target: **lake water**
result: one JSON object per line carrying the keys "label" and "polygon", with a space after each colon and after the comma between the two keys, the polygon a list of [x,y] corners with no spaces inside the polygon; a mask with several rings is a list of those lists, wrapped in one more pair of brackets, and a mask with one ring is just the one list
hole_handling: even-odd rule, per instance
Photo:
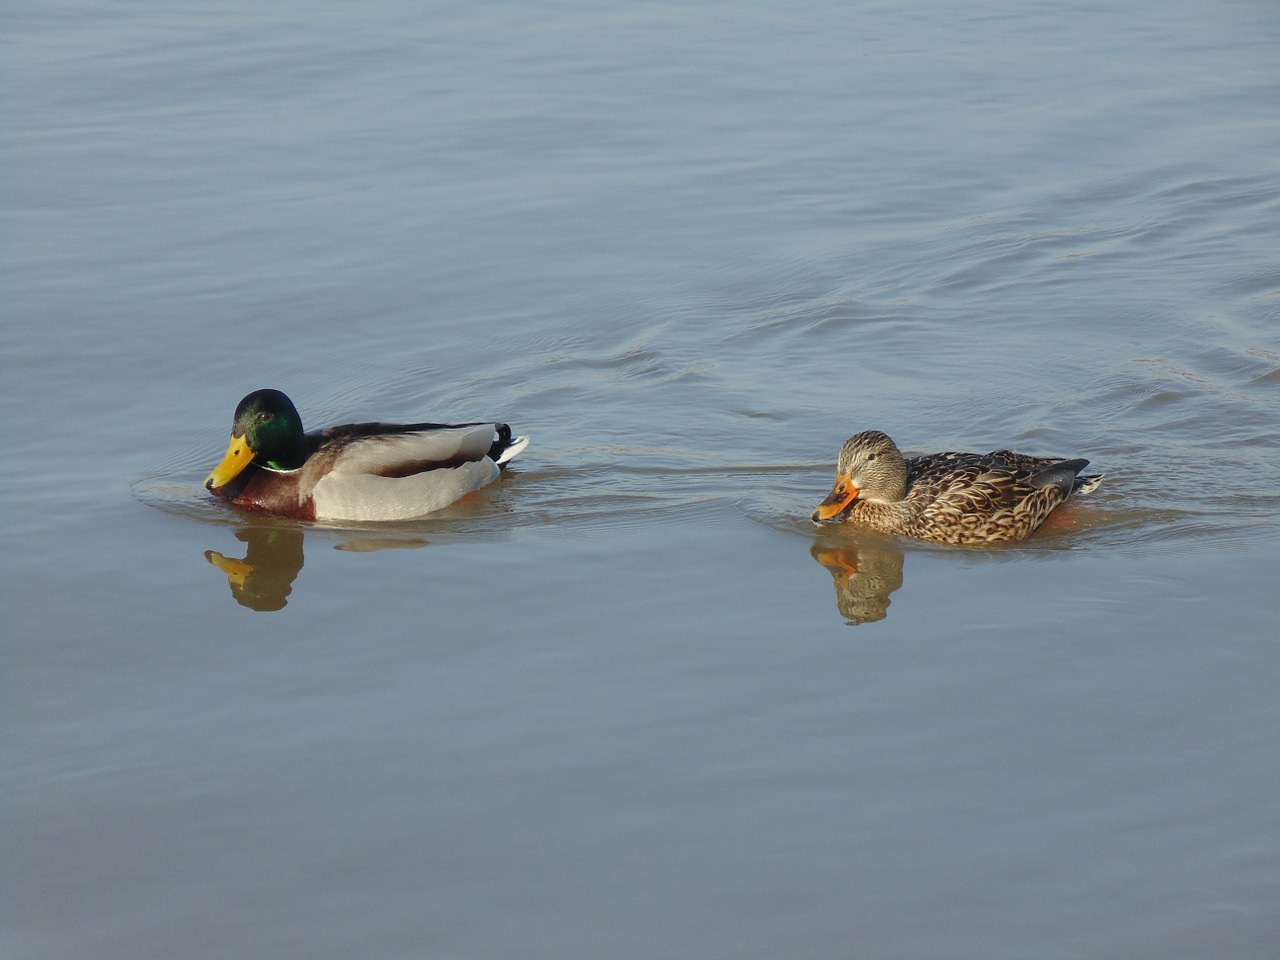
{"label": "lake water", "polygon": [[[4,363],[4,957],[167,958],[1271,958],[1280,943],[1280,89],[1280,7],[1271,2],[634,4],[148,3],[7,3],[2,20]],[[533,443],[498,485],[419,523],[349,529],[251,521],[210,500],[199,484],[223,452],[236,401],[264,385],[288,391],[311,427],[351,419],[506,419]],[[1088,458],[1108,479],[1025,544],[952,550],[809,523],[846,436],[885,429],[909,452],[1000,448]]]}

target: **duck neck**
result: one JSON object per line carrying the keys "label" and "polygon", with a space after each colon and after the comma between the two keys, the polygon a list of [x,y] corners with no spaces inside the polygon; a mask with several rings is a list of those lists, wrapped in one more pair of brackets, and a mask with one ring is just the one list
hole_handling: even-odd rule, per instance
{"label": "duck neck", "polygon": [[868,500],[860,499],[852,506],[853,515],[861,521],[873,526],[894,526],[905,522],[914,518],[914,511],[909,501],[902,499],[896,500],[876,499]]}
{"label": "duck neck", "polygon": [[307,458],[306,447],[303,438],[299,436],[291,439],[288,443],[273,451],[269,458],[264,458],[267,465],[273,469],[280,470],[292,470],[301,467]]}

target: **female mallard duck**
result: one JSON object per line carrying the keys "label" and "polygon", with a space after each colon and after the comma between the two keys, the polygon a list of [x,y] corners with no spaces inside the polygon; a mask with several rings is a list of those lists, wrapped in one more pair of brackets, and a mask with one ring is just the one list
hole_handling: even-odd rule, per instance
{"label": "female mallard duck", "polygon": [[528,437],[513,438],[507,423],[436,424],[422,423],[398,425],[378,423],[347,424],[304,434],[300,417],[292,401],[283,392],[268,389],[251,392],[236,408],[229,449],[204,484],[217,496],[253,511],[304,520],[383,521],[419,517],[443,507],[497,479],[502,467],[525,448]]}
{"label": "female mallard duck", "polygon": [[848,439],[838,457],[836,482],[827,498],[811,513],[814,523],[843,515],[846,520],[889,533],[947,544],[971,544],[1023,539],[1035,531],[1056,507],[1073,495],[1091,492],[1101,483],[1102,475],[1079,476],[1089,460],[1034,457],[1003,450],[985,454],[947,452],[906,459],[888,436],[878,431],[866,431]]}

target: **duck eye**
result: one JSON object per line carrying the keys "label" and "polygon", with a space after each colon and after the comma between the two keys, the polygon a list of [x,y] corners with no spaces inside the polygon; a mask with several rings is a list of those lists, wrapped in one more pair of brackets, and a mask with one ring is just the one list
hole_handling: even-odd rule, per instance
{"label": "duck eye", "polygon": [[270,422],[273,418],[273,414],[269,412],[261,412],[258,416],[258,422],[263,423]]}
{"label": "duck eye", "polygon": [[876,454],[873,453],[868,455],[866,459],[867,459],[868,462],[872,461],[876,459]]}

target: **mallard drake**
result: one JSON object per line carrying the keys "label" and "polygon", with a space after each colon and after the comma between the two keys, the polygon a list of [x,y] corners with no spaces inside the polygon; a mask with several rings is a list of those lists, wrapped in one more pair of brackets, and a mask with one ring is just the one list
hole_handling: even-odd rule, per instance
{"label": "mallard drake", "polygon": [[365,423],[341,425],[306,434],[294,403],[279,390],[265,389],[248,394],[236,408],[228,452],[204,483],[214,495],[252,511],[304,520],[384,521],[416,518],[439,509],[497,479],[503,466],[525,449],[528,437],[513,438],[508,424],[491,422],[456,424],[422,423],[405,424]]}
{"label": "mallard drake", "polygon": [[1036,457],[1003,450],[985,454],[947,452],[905,459],[893,441],[881,431],[866,431],[849,438],[840,451],[833,490],[810,515],[814,523],[839,517],[889,533],[946,544],[971,544],[1023,539],[1035,531],[1055,508],[1073,495],[1091,492],[1101,483],[1102,475],[1080,476],[1089,460]]}

